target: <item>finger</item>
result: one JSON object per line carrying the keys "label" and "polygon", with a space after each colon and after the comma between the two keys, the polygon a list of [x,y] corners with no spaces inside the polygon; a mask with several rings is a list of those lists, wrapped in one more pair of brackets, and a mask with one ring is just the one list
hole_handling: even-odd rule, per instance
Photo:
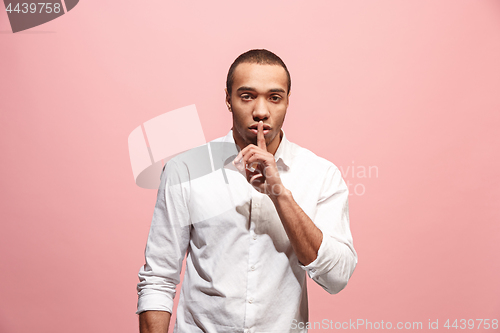
{"label": "finger", "polygon": [[258,168],[261,163],[262,157],[263,156],[259,155],[259,151],[255,149],[253,149],[246,154],[244,155],[243,160],[246,166],[246,167],[249,171],[253,172]]}
{"label": "finger", "polygon": [[244,169],[246,173],[248,181],[251,177],[258,174],[262,174],[260,170],[258,169],[253,169],[253,171],[250,167],[250,165],[247,165],[245,169]]}
{"label": "finger", "polygon": [[263,130],[263,123],[261,119],[258,124],[257,143],[258,147],[266,151],[267,151],[267,149],[264,135]]}
{"label": "finger", "polygon": [[[250,178],[249,183],[252,184],[254,183],[256,179],[260,177],[265,177],[261,174],[258,174],[254,175]],[[264,182],[264,178],[261,182],[263,183]]]}
{"label": "finger", "polygon": [[232,162],[235,167],[242,172],[245,168],[246,169],[251,172],[254,172],[258,165],[258,163],[257,162],[249,163],[248,160],[256,153],[249,150],[245,151],[247,152],[242,151]]}
{"label": "finger", "polygon": [[236,159],[235,159],[235,163],[243,165],[244,168],[247,164],[248,159],[253,155],[253,152],[249,149],[247,149],[248,146],[244,148],[246,149],[240,152],[239,160],[236,160],[238,159],[238,155]]}
{"label": "finger", "polygon": [[241,152],[239,153],[238,154],[233,161],[232,160],[233,165],[238,164],[241,162],[242,156]]}
{"label": "finger", "polygon": [[237,164],[242,162],[243,160],[244,155],[247,154],[248,150],[252,147],[250,146],[256,146],[252,144],[250,144],[243,148],[237,155],[233,161],[233,164]]}
{"label": "finger", "polygon": [[247,164],[249,164],[251,159],[255,160],[255,157],[256,155],[259,151],[255,145],[254,146],[253,144],[251,148],[249,144],[248,148],[242,155],[240,163]]}
{"label": "finger", "polygon": [[233,161],[233,164],[239,172],[243,172],[245,169],[242,165],[241,163],[234,163]]}
{"label": "finger", "polygon": [[249,163],[246,165],[246,169],[250,171],[250,172],[254,172],[256,171],[259,164],[258,162],[252,162],[254,163]]}

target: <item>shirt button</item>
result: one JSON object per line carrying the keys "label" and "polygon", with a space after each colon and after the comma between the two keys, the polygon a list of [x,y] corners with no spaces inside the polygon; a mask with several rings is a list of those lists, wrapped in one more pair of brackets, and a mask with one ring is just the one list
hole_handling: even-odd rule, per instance
{"label": "shirt button", "polygon": [[252,236],[255,241],[257,239],[257,235],[256,234],[252,234],[254,235]]}
{"label": "shirt button", "polygon": [[253,303],[253,298],[250,298],[248,301],[250,304]]}
{"label": "shirt button", "polygon": [[253,264],[251,267],[252,272],[253,271],[255,270],[255,266]]}
{"label": "shirt button", "polygon": [[250,330],[246,329],[245,328],[244,333],[250,333]]}

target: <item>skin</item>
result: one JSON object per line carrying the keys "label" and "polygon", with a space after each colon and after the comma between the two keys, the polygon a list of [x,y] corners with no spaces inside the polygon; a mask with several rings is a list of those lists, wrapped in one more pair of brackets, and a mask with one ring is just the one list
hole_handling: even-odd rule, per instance
{"label": "skin", "polygon": [[[287,235],[300,263],[307,265],[315,260],[323,237],[322,233],[294,200],[292,193],[282,183],[274,156],[281,140],[280,134],[289,102],[289,92],[287,93],[287,78],[285,70],[281,66],[273,65],[263,65],[252,63],[242,63],[236,67],[231,95],[226,91],[226,101],[229,111],[233,113],[233,136],[241,150],[233,162],[240,172],[245,172],[248,181],[256,190],[268,195],[274,204]],[[258,127],[257,134],[253,133],[249,128],[257,123]],[[266,135],[263,130],[264,123],[272,127]],[[255,171],[248,170],[247,166],[254,167]]]}
{"label": "skin", "polygon": [[[237,66],[234,73],[234,78],[231,95],[226,91],[226,104],[233,117],[233,137],[241,150],[233,162],[241,172],[245,172],[247,180],[257,190],[268,195],[274,204],[287,235],[300,263],[307,265],[315,260],[323,237],[322,233],[294,200],[291,192],[283,185],[275,162],[274,155],[281,141],[281,128],[284,121],[289,101],[290,94],[287,90],[287,78],[285,70],[280,66],[243,63]],[[146,311],[139,314],[140,333],[167,333],[171,314],[163,311]],[[257,133],[252,132],[249,128],[257,124]],[[270,130],[265,134],[264,130],[264,124],[270,126]],[[252,172],[244,166],[252,165],[256,169]]]}
{"label": "skin", "polygon": [[167,333],[171,317],[171,313],[164,311],[146,311],[139,314],[139,319],[140,333]]}
{"label": "skin", "polygon": [[287,93],[287,78],[285,70],[281,66],[269,65],[262,65],[250,63],[241,63],[235,69],[231,96],[225,89],[226,95],[226,104],[233,117],[233,136],[237,145],[242,149],[250,144],[257,145],[257,135],[248,130],[253,125],[257,125],[260,119],[267,125],[272,128],[265,136],[268,153],[274,154],[278,147],[281,139],[280,137],[281,129],[289,102],[289,93]]}

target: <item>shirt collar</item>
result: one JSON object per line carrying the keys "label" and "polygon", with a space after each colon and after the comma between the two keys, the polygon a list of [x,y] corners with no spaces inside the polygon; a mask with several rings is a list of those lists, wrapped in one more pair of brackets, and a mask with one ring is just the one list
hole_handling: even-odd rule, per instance
{"label": "shirt collar", "polygon": [[[274,155],[276,163],[282,163],[288,168],[291,164],[293,156],[291,152],[292,147],[285,134],[285,132],[282,127],[281,131],[282,135],[281,141]],[[233,135],[233,130],[231,129],[228,134],[224,138],[223,142],[230,142],[234,143],[239,153],[240,149],[235,143]]]}

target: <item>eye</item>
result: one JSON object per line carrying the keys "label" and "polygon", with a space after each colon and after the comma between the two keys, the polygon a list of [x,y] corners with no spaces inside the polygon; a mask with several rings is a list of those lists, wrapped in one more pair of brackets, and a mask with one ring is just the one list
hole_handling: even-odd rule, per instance
{"label": "eye", "polygon": [[252,99],[252,95],[248,94],[242,94],[241,97],[243,100],[250,100]]}
{"label": "eye", "polygon": [[277,95],[273,95],[269,98],[274,102],[279,102],[282,98],[281,96]]}

